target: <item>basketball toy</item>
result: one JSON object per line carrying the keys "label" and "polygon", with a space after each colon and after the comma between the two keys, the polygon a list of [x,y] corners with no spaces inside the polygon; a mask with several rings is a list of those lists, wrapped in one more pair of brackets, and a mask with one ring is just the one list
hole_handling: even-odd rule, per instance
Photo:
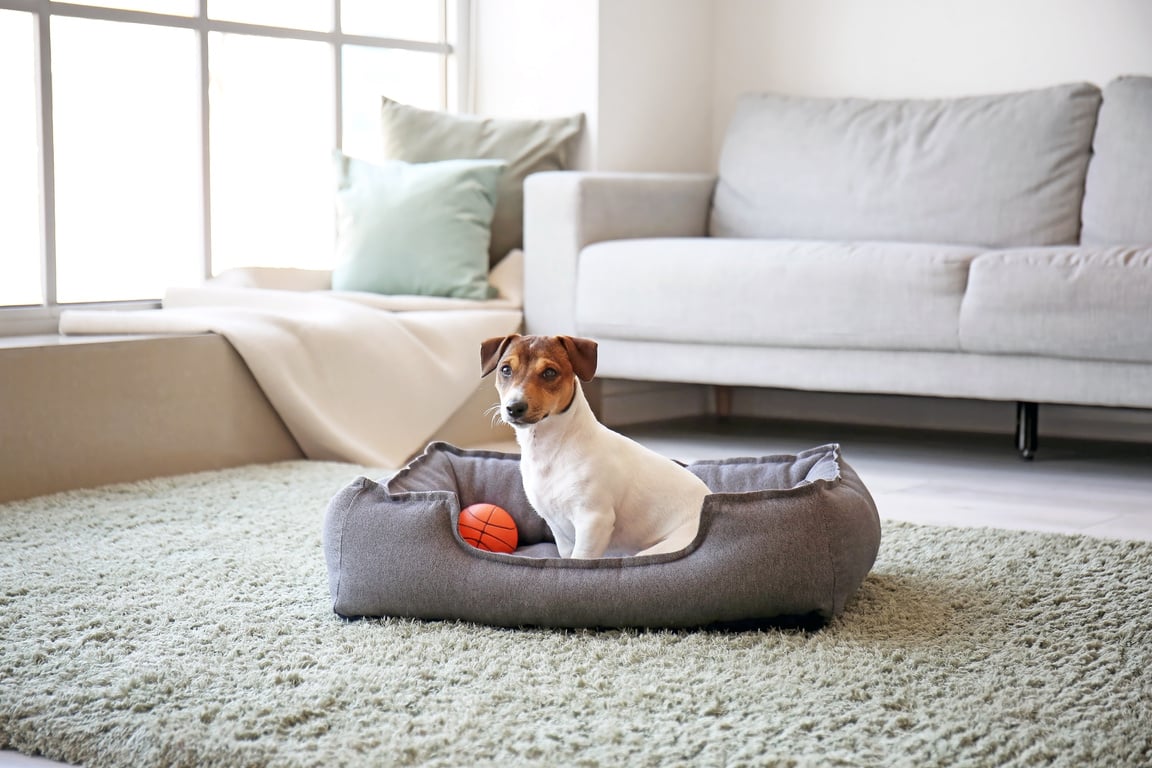
{"label": "basketball toy", "polygon": [[518,531],[515,521],[505,509],[490,503],[476,503],[461,509],[457,528],[462,538],[472,546],[487,551],[509,554],[515,552],[518,542]]}

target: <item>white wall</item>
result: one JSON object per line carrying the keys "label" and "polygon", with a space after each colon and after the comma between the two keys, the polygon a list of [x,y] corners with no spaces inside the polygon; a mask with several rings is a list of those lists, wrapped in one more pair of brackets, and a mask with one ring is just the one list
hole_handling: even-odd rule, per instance
{"label": "white wall", "polygon": [[713,141],[717,148],[739,93],[764,90],[814,96],[937,97],[1018,90],[1066,82],[1087,81],[1102,85],[1119,74],[1152,74],[1152,2],[1143,0],[836,0],[716,0]]}
{"label": "white wall", "polygon": [[713,0],[601,0],[599,24],[599,100],[596,168],[627,171],[707,171],[715,167],[711,153],[714,55],[713,28],[714,5]]}
{"label": "white wall", "polygon": [[584,112],[586,127],[577,167],[600,170],[673,171],[709,170],[712,166],[713,44],[712,30],[713,0],[473,0],[475,44],[473,111],[498,116],[541,116]]}

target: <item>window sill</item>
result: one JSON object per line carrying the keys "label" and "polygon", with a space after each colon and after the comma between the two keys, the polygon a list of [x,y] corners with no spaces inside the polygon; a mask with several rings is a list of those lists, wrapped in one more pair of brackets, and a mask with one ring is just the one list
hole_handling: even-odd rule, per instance
{"label": "window sill", "polygon": [[125,335],[71,335],[49,334],[31,334],[27,335],[0,336],[0,349],[47,347],[100,343],[123,342],[145,339],[168,338],[208,334],[155,334],[143,335],[139,334]]}
{"label": "window sill", "polygon": [[0,344],[9,338],[51,337],[58,334],[60,316],[62,312],[73,309],[94,310],[136,310],[160,308],[161,304],[158,300],[131,301],[28,307],[0,307]]}

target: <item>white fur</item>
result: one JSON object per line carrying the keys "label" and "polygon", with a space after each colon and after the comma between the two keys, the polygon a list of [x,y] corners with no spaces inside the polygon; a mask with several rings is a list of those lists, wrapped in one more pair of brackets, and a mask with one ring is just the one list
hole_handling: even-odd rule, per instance
{"label": "white fur", "polygon": [[[513,424],[522,453],[521,466],[524,487],[530,503],[552,529],[561,557],[581,558],[641,555],[678,551],[691,543],[697,534],[703,498],[711,492],[701,480],[681,466],[598,423],[582,391],[579,381],[575,381],[575,396],[569,408],[532,424]],[[501,391],[502,415],[506,404],[524,397],[520,389]]]}

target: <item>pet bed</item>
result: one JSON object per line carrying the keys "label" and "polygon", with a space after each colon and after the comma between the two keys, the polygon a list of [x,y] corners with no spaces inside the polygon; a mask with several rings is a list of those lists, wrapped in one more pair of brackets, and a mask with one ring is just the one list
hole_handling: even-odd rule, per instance
{"label": "pet bed", "polygon": [[[838,444],[824,445],[793,455],[697,462],[688,467],[714,491],[704,500],[699,534],[687,548],[673,553],[639,557],[576,560],[559,558],[548,527],[533,511],[523,492],[517,454],[461,449],[445,443],[435,443],[384,485],[361,477],[332,498],[325,515],[323,537],[333,611],[347,618],[388,616],[462,620],[500,626],[597,627],[691,627],[807,619],[825,621],[839,614],[873,565],[880,541],[880,525],[874,501],[856,473],[842,460]],[[457,521],[461,508],[477,502],[491,502],[506,508],[519,525],[520,548],[513,554],[492,553],[471,547],[458,535]]]}

